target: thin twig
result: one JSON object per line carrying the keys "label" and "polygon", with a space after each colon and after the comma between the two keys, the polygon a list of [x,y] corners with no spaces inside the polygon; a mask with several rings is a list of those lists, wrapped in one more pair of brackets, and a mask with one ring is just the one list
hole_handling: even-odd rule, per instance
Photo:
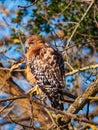
{"label": "thin twig", "polygon": [[2,89],[5,85],[7,80],[10,78],[11,74],[10,69],[9,71],[4,77],[4,79],[2,85],[0,86],[0,90],[2,90]]}
{"label": "thin twig", "polygon": [[29,102],[30,104],[30,109],[31,113],[30,120],[30,126],[32,127],[34,124],[34,116],[32,103],[32,95],[30,94]]}
{"label": "thin twig", "polygon": [[19,125],[23,127],[30,128],[32,128],[32,130],[37,130],[33,127],[35,126],[29,126],[22,124],[21,123],[14,120],[13,120],[11,116],[10,115],[8,116],[11,121],[12,122]]}
{"label": "thin twig", "polygon": [[18,99],[22,99],[27,98],[26,94],[25,96],[17,96],[9,98],[0,99],[0,103],[7,101],[13,100],[13,101]]}
{"label": "thin twig", "polygon": [[32,4],[25,6],[18,5],[18,8],[24,8],[22,9],[28,8],[34,5],[39,1],[37,0],[35,0]]}
{"label": "thin twig", "polygon": [[19,30],[18,31],[18,36],[21,44],[22,50],[22,52],[25,56],[25,49],[22,42],[21,36]]}
{"label": "thin twig", "polygon": [[84,19],[90,9],[94,3],[94,0],[92,0],[89,6],[83,15],[80,21],[79,20],[79,24],[78,22],[70,37],[67,42],[66,48],[67,47],[68,47],[70,42],[74,35],[80,25],[80,24]]}
{"label": "thin twig", "polygon": [[98,68],[98,64],[94,64],[96,65],[90,65],[76,70],[74,70],[70,72],[65,74],[65,76],[69,76],[77,73],[85,70]]}
{"label": "thin twig", "polygon": [[14,101],[11,101],[1,109],[0,112],[1,114],[7,107],[8,109],[8,106]]}
{"label": "thin twig", "polygon": [[[45,110],[49,116],[52,122],[52,125],[55,126],[57,125],[54,120],[52,116],[50,111],[49,110],[45,108]],[[51,127],[52,127],[52,126],[51,125]]]}
{"label": "thin twig", "polygon": [[96,25],[98,29],[98,23],[96,19],[97,13],[96,14],[96,9],[97,7],[95,5],[94,10],[94,20],[96,24]]}
{"label": "thin twig", "polygon": [[[6,68],[0,67],[0,70],[5,70],[10,71],[10,68]],[[19,71],[17,72],[25,71],[25,69],[16,69],[12,71]]]}
{"label": "thin twig", "polygon": [[[31,117],[27,116],[22,118],[17,118],[16,116],[15,121],[20,122],[26,121],[26,122],[30,120],[30,118]],[[5,120],[2,122],[0,122],[0,129],[1,127],[2,126],[8,124],[12,124],[13,122],[8,119],[9,120]],[[9,118],[9,117],[8,116],[8,118]]]}
{"label": "thin twig", "polygon": [[[64,10],[60,12],[57,16],[58,16],[62,15],[64,11],[68,9],[71,4],[72,4],[73,0],[70,0],[70,1],[67,6],[63,9]],[[54,17],[55,17],[55,16],[54,15]]]}
{"label": "thin twig", "polygon": [[71,65],[70,63],[66,62],[65,62],[70,68],[73,72],[74,70],[74,69]]}

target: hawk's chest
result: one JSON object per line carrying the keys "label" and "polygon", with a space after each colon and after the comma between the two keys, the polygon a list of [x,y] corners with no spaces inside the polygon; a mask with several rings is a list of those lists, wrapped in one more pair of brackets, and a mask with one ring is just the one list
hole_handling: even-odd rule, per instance
{"label": "hawk's chest", "polygon": [[30,66],[27,65],[26,71],[26,75],[27,79],[31,84],[35,86],[36,84],[36,80],[33,74],[32,74]]}

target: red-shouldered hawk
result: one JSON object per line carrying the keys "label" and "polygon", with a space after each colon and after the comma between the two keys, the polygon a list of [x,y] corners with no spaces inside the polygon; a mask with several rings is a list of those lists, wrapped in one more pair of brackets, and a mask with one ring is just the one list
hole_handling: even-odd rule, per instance
{"label": "red-shouldered hawk", "polygon": [[27,60],[27,78],[33,86],[34,85],[38,85],[41,90],[46,94],[51,102],[52,107],[53,107],[59,110],[63,110],[64,109],[63,102],[63,93],[62,93],[65,86],[64,81],[64,62],[62,57],[60,53],[59,53],[55,50],[48,44],[43,42],[43,40],[39,37],[37,35],[33,35],[27,39],[26,42],[26,46],[28,50],[26,54]]}

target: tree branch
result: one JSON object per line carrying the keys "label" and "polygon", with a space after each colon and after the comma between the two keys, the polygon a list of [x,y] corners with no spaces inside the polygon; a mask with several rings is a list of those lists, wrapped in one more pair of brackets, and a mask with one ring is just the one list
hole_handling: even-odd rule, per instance
{"label": "tree branch", "polygon": [[84,19],[90,9],[94,3],[94,0],[92,0],[89,6],[83,15],[80,21],[79,20],[79,24],[78,22],[72,33],[69,39],[68,39],[66,47],[68,47],[69,44],[75,33],[80,25],[80,24]]}
{"label": "tree branch", "polygon": [[65,74],[65,76],[69,76],[77,73],[85,70],[98,68],[98,64],[94,64],[96,65],[91,65],[78,69],[77,69]]}
{"label": "tree branch", "polygon": [[[91,84],[84,92],[85,93],[83,93],[79,96],[77,97],[73,104],[71,104],[66,113],[74,114],[80,111],[89,100],[90,95],[91,96],[95,96],[98,92],[98,76],[95,81],[92,83]],[[70,121],[70,118],[66,120],[67,123],[69,119]]]}
{"label": "tree branch", "polygon": [[18,8],[24,8],[22,9],[28,8],[34,5],[39,1],[37,0],[35,0],[32,4],[25,6],[18,5]]}

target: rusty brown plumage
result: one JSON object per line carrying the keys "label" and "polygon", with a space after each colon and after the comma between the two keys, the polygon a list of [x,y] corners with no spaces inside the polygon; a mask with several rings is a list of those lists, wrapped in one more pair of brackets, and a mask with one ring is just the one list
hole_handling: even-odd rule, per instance
{"label": "rusty brown plumage", "polygon": [[63,102],[62,104],[63,98],[63,94],[62,92],[65,86],[64,81],[64,62],[62,58],[61,54],[54,50],[49,44],[45,43],[44,43],[42,39],[36,35],[34,35],[30,37],[26,40],[26,46],[28,49],[27,54],[26,52],[27,62],[27,78],[33,86],[34,85],[38,85],[42,91],[43,92],[47,95],[51,102],[52,107],[63,110]]}

